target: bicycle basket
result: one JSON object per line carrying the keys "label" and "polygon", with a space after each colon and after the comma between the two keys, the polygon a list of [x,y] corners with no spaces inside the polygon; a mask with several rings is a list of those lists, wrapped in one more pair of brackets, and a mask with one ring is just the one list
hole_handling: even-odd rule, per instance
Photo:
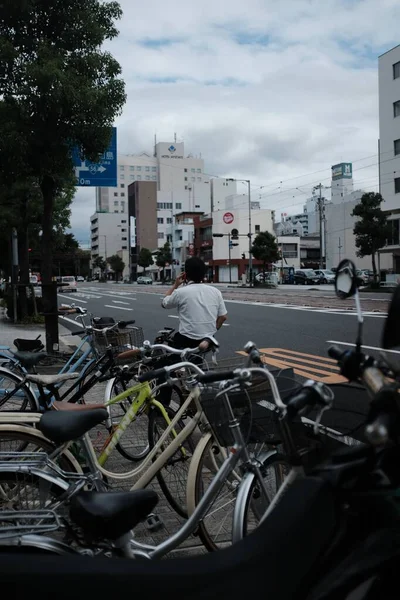
{"label": "bicycle basket", "polygon": [[117,354],[129,349],[141,347],[144,341],[144,335],[142,327],[130,327],[122,330],[117,329],[106,332],[94,332],[93,341],[96,350],[99,354],[103,354],[110,345],[113,353]]}
{"label": "bicycle basket", "polygon": [[[252,378],[252,385],[248,389],[229,392],[229,400],[234,414],[240,421],[242,435],[247,442],[255,442],[270,443],[277,438],[276,416],[274,411],[275,405],[269,382],[263,376],[257,375]],[[217,440],[221,446],[231,446],[234,442],[229,425],[229,417],[222,398],[214,399],[219,386],[215,385],[206,388],[202,393],[200,400],[205,414],[211,426]],[[275,379],[282,400],[292,395],[301,385],[295,381],[292,369],[285,369],[277,372]]]}

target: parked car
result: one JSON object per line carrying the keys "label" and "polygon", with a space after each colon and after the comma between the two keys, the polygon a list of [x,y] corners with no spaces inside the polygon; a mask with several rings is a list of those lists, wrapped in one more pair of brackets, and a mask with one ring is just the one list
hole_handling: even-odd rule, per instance
{"label": "parked car", "polygon": [[303,269],[301,270],[296,270],[294,278],[296,284],[311,285],[320,284],[321,281],[320,278],[313,269]]}
{"label": "parked car", "polygon": [[150,285],[154,282],[153,281],[151,277],[141,276],[137,278],[137,284]]}
{"label": "parked car", "polygon": [[76,279],[77,282],[84,282],[85,280],[86,279],[82,276],[77,276]]}
{"label": "parked car", "polygon": [[320,278],[322,284],[333,284],[335,280],[335,274],[332,270],[328,269],[324,269],[320,270],[315,270],[315,272]]}
{"label": "parked car", "polygon": [[30,284],[34,286],[38,286],[39,285],[39,281],[37,276],[35,275],[30,275]]}
{"label": "parked car", "polygon": [[74,276],[63,276],[58,278],[57,279],[57,283],[58,283],[62,284],[58,286],[58,291],[61,292],[77,292],[77,284]]}
{"label": "parked car", "polygon": [[370,280],[370,276],[368,270],[357,270],[356,273],[358,285],[366,285],[368,284]]}

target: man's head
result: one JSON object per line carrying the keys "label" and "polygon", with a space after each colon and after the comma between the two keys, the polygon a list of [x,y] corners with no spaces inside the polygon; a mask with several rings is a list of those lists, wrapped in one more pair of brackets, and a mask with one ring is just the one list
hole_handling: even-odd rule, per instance
{"label": "man's head", "polygon": [[200,258],[196,257],[192,257],[187,259],[185,263],[185,268],[186,276],[187,280],[194,281],[192,282],[199,283],[204,281],[206,271],[206,267],[204,263]]}

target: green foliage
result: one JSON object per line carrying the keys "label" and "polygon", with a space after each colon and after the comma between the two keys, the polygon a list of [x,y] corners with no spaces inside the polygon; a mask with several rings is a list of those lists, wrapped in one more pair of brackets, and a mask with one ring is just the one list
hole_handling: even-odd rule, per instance
{"label": "green foliage", "polygon": [[97,256],[94,260],[93,263],[93,267],[95,268],[99,268],[102,274],[106,268],[106,261],[101,256]]}
{"label": "green foliage", "polygon": [[117,255],[112,255],[111,257],[107,258],[107,261],[113,271],[114,271],[116,275],[116,279],[118,282],[118,277],[123,271],[125,267],[125,264],[121,257]]}
{"label": "green foliage", "polygon": [[263,262],[264,270],[265,272],[266,265],[269,263],[273,263],[279,259],[280,255],[278,247],[275,236],[267,231],[261,232],[256,236],[252,245],[251,251],[254,258]]}
{"label": "green foliage", "polygon": [[166,242],[163,247],[158,250],[156,254],[156,265],[164,269],[167,263],[171,264],[173,259],[172,258],[171,248],[169,242]]}
{"label": "green foliage", "polygon": [[153,258],[152,254],[150,250],[146,248],[141,248],[139,253],[138,260],[138,265],[142,267],[145,270],[143,271],[145,274],[146,268],[150,267],[153,263]]}
{"label": "green foliage", "polygon": [[360,218],[355,224],[353,230],[355,237],[355,244],[358,249],[357,253],[358,257],[371,256],[372,260],[372,267],[375,281],[377,274],[375,255],[378,250],[386,245],[387,239],[389,235],[389,228],[386,217],[381,208],[381,203],[384,201],[380,193],[368,192],[363,195],[359,203],[355,207],[351,215]]}

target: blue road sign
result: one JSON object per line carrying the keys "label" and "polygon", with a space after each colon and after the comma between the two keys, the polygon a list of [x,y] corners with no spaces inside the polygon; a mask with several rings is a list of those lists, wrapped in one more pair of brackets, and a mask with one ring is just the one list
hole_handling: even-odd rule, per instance
{"label": "blue road sign", "polygon": [[117,129],[113,126],[111,142],[109,146],[105,152],[100,157],[99,162],[95,163],[81,159],[79,149],[75,148],[72,154],[77,186],[92,187],[117,187]]}

